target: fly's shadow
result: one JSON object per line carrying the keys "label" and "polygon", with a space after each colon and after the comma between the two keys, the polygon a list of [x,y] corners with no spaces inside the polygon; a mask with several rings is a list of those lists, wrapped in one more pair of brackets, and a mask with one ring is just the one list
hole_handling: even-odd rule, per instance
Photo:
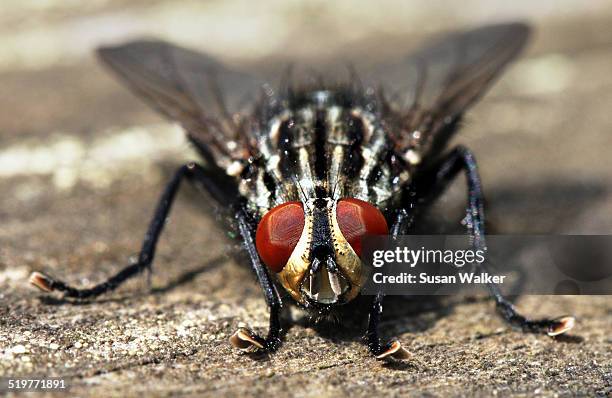
{"label": "fly's shadow", "polygon": [[151,294],[157,296],[162,295],[189,283],[195,280],[200,274],[214,270],[227,262],[226,256],[219,256],[196,268],[184,272],[160,286],[151,288],[148,290],[133,290],[124,294],[115,295],[110,297],[86,299],[77,300],[65,297],[59,298],[45,295],[38,298],[43,304],[50,305],[63,305],[67,304],[74,305],[85,305],[109,303],[122,303],[131,299],[144,297]]}
{"label": "fly's shadow", "polygon": [[[438,296],[386,296],[385,301],[385,314],[381,323],[381,327],[388,338],[406,333],[415,333],[427,331],[435,325],[437,321],[449,315],[453,311],[453,307],[460,303],[446,297]],[[337,307],[331,312],[320,318],[307,313],[290,323],[306,328],[313,328],[321,337],[334,341],[361,341],[363,337],[363,331],[367,321],[367,315],[371,301],[371,296],[363,295],[346,305]]]}

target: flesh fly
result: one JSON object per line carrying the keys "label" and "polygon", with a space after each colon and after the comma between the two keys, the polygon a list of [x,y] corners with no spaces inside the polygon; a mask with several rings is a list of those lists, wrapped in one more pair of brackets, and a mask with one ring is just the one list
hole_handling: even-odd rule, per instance
{"label": "flesh fly", "polygon": [[[474,156],[465,146],[446,150],[447,141],[457,132],[464,112],[481,97],[505,66],[517,56],[528,38],[529,30],[525,24],[509,23],[449,34],[398,60],[383,65],[364,75],[351,71],[343,79],[322,74],[305,80],[288,73],[276,88],[251,75],[231,70],[208,56],[161,41],[143,40],[97,50],[100,60],[139,97],[168,118],[181,124],[204,163],[193,162],[180,167],[162,194],[137,261],[104,282],[90,288],[78,289],[36,271],[29,281],[45,291],[59,290],[69,297],[88,298],[114,289],[127,279],[151,267],[159,237],[181,181],[186,180],[201,186],[220,207],[231,215],[231,226],[237,230],[270,310],[269,330],[264,338],[242,325],[229,341],[237,348],[272,352],[280,346],[281,322],[280,311],[284,301],[290,300],[316,314],[324,314],[332,308],[356,300],[364,283],[361,240],[367,234],[397,235],[410,233],[417,213],[433,202],[456,176],[463,172],[468,182],[468,203],[465,222],[475,248],[486,249],[482,189]],[[530,332],[542,332],[553,336],[571,329],[575,318],[529,320],[518,313],[493,284],[489,286],[501,315],[512,324]],[[381,342],[378,331],[383,299],[383,294],[372,295],[365,341],[371,353],[378,358],[404,358],[408,354],[398,341]],[[258,100],[248,107],[228,101],[223,92],[260,92]]]}

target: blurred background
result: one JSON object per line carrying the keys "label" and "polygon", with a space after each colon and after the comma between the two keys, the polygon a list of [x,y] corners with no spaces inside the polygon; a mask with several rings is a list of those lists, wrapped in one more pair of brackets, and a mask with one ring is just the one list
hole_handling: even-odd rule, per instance
{"label": "blurred background", "polygon": [[[226,263],[227,242],[195,192],[188,187],[181,194],[159,248],[154,280],[157,296],[129,296],[143,289],[141,281],[131,282],[118,293],[128,297],[81,306],[51,305],[25,284],[30,271],[39,268],[78,284],[94,283],[117,271],[137,251],[162,185],[178,164],[196,157],[180,130],[145,107],[95,62],[92,50],[97,46],[150,35],[209,53],[233,66],[260,69],[290,60],[316,63],[351,55],[377,60],[409,51],[428,37],[442,32],[511,20],[527,21],[535,29],[529,46],[480,103],[469,112],[463,129],[453,142],[468,145],[477,154],[483,178],[491,231],[503,233],[609,234],[612,230],[612,167],[612,2],[600,0],[432,1],[261,1],[247,1],[3,0],[0,15],[0,360],[0,374],[67,374],[78,378],[77,391],[140,391],[145,388],[129,381],[138,374],[164,392],[179,384],[191,392],[216,390],[236,393],[253,385],[271,392],[294,388],[306,395],[393,385],[398,388],[424,388],[433,393],[519,391],[510,367],[496,362],[499,358],[518,363],[531,374],[523,386],[547,385],[550,391],[597,391],[612,374],[610,353],[611,301],[608,297],[555,298],[545,303],[536,297],[520,301],[526,311],[538,314],[577,313],[583,322],[579,332],[584,344],[558,343],[495,332],[505,330],[488,303],[467,303],[438,318],[439,310],[415,310],[386,323],[387,333],[401,336],[435,371],[364,373],[362,366],[373,366],[353,333],[344,341],[328,341],[302,325],[290,330],[285,349],[266,366],[234,354],[225,341],[239,320],[258,328],[266,325],[266,311],[258,289],[247,270]],[[458,182],[436,207],[453,223],[461,219],[465,187]],[[286,385],[259,380],[265,371],[286,375]],[[321,382],[307,391],[304,369]],[[466,383],[456,384],[472,369],[481,369]],[[446,362],[438,362],[449,348],[457,354]],[[530,360],[558,370],[552,376]],[[477,344],[472,340],[477,335],[495,336]],[[238,383],[227,387],[228,375],[236,376]],[[507,353],[499,346],[520,347]],[[497,377],[490,385],[482,381]]]}

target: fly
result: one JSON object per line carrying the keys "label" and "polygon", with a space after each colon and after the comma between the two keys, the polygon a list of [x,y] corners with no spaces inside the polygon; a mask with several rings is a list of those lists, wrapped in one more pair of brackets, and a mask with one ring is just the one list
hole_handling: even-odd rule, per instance
{"label": "fly", "polygon": [[[461,146],[446,151],[447,140],[458,130],[463,113],[482,95],[507,64],[517,56],[529,36],[527,25],[509,22],[451,34],[396,62],[382,66],[372,79],[351,77],[340,83],[327,80],[296,84],[293,78],[275,89],[255,78],[226,68],[210,57],[161,41],[138,41],[97,50],[101,60],[138,96],[171,120],[179,122],[203,159],[203,165],[193,162],[180,167],[163,192],[147,232],[137,261],[102,283],[89,288],[75,288],[45,274],[34,271],[29,282],[46,292],[61,291],[67,296],[82,299],[106,293],[142,271],[151,271],[156,245],[181,181],[185,180],[203,187],[211,198],[230,213],[231,225],[239,234],[270,311],[268,334],[262,337],[243,325],[230,338],[231,344],[240,349],[271,352],[280,346],[282,296],[317,315],[324,315],[333,308],[353,301],[360,293],[365,278],[361,257],[361,238],[366,234],[402,235],[412,231],[415,215],[438,197],[458,174],[465,174],[468,185],[468,202],[465,223],[475,250],[486,250],[482,188],[473,152]],[[520,315],[494,284],[488,286],[502,316],[511,324],[528,332],[559,335],[575,325],[572,317],[532,320]],[[375,358],[405,358],[408,354],[398,341],[383,342],[379,337],[378,327],[382,314],[383,293],[373,296],[364,341]],[[247,110],[230,105],[222,95],[222,88],[234,87],[245,93],[263,87],[261,98]]]}

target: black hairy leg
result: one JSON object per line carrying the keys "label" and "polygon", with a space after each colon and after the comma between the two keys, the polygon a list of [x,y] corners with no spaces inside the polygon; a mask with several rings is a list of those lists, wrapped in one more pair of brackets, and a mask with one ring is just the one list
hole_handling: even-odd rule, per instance
{"label": "black hairy leg", "polygon": [[236,220],[238,225],[238,229],[241,236],[250,261],[251,266],[263,291],[270,312],[268,335],[264,338],[259,336],[246,326],[239,326],[238,330],[230,337],[230,342],[234,347],[242,349],[253,349],[257,352],[274,352],[280,345],[281,341],[280,336],[281,332],[280,315],[282,304],[279,294],[266,269],[262,263],[256,249],[254,238],[255,228],[244,210],[239,210],[236,215]]}
{"label": "black hairy leg", "polygon": [[[378,359],[387,359],[391,358],[398,359],[405,359],[409,357],[408,351],[403,348],[398,340],[393,340],[383,344],[379,336],[379,325],[382,317],[384,293],[380,291],[373,297],[369,312],[367,330],[364,339],[370,352]],[[401,209],[396,213],[395,218],[390,230],[392,238],[396,239],[399,235],[407,233],[414,220],[413,215],[404,209]]]}
{"label": "black hairy leg", "polygon": [[34,272],[30,277],[30,283],[44,291],[58,291],[63,292],[65,296],[81,299],[95,297],[115,289],[132,277],[146,270],[150,272],[154,258],[157,244],[164,227],[167,218],[181,183],[184,179],[201,184],[218,203],[232,203],[228,200],[235,200],[231,190],[214,178],[206,168],[194,163],[190,163],[180,167],[165,188],[159,200],[152,219],[145,235],[137,261],[125,267],[120,271],[105,281],[90,288],[75,288],[60,280],[39,272]]}
{"label": "black hairy leg", "polygon": [[[202,186],[219,205],[234,207],[238,195],[232,185],[219,178],[217,173],[213,173],[207,169],[195,163],[190,163],[180,167],[165,188],[159,200],[152,219],[147,230],[137,261],[125,267],[120,271],[105,281],[90,288],[78,288],[71,286],[60,280],[39,272],[34,272],[30,278],[30,282],[37,287],[47,292],[56,291],[63,292],[65,296],[80,299],[95,297],[115,289],[132,277],[146,270],[150,272],[154,258],[157,244],[181,183],[184,179]],[[253,240],[253,229],[244,210],[240,209],[236,215],[237,224],[251,263],[270,309],[270,326],[268,335],[264,340],[245,328],[241,328],[232,338],[232,344],[243,347],[252,345],[258,348],[271,351],[276,349],[280,344],[280,313],[281,303],[280,298],[267,272],[260,261]],[[235,344],[237,340],[243,343]]]}
{"label": "black hairy leg", "polygon": [[[466,214],[464,221],[474,249],[486,251],[484,200],[481,182],[476,161],[471,151],[463,146],[458,146],[416,179],[411,189],[421,196],[419,206],[430,203],[439,197],[462,170],[466,177],[468,192]],[[545,333],[551,336],[555,336],[566,332],[574,326],[575,320],[571,315],[552,319],[542,319],[532,320],[520,314],[508,299],[503,296],[498,286],[493,283],[489,283],[488,288],[496,304],[497,310],[501,315],[511,326],[519,328],[525,332],[538,333]],[[478,265],[483,271],[487,271],[488,267],[486,262]]]}

